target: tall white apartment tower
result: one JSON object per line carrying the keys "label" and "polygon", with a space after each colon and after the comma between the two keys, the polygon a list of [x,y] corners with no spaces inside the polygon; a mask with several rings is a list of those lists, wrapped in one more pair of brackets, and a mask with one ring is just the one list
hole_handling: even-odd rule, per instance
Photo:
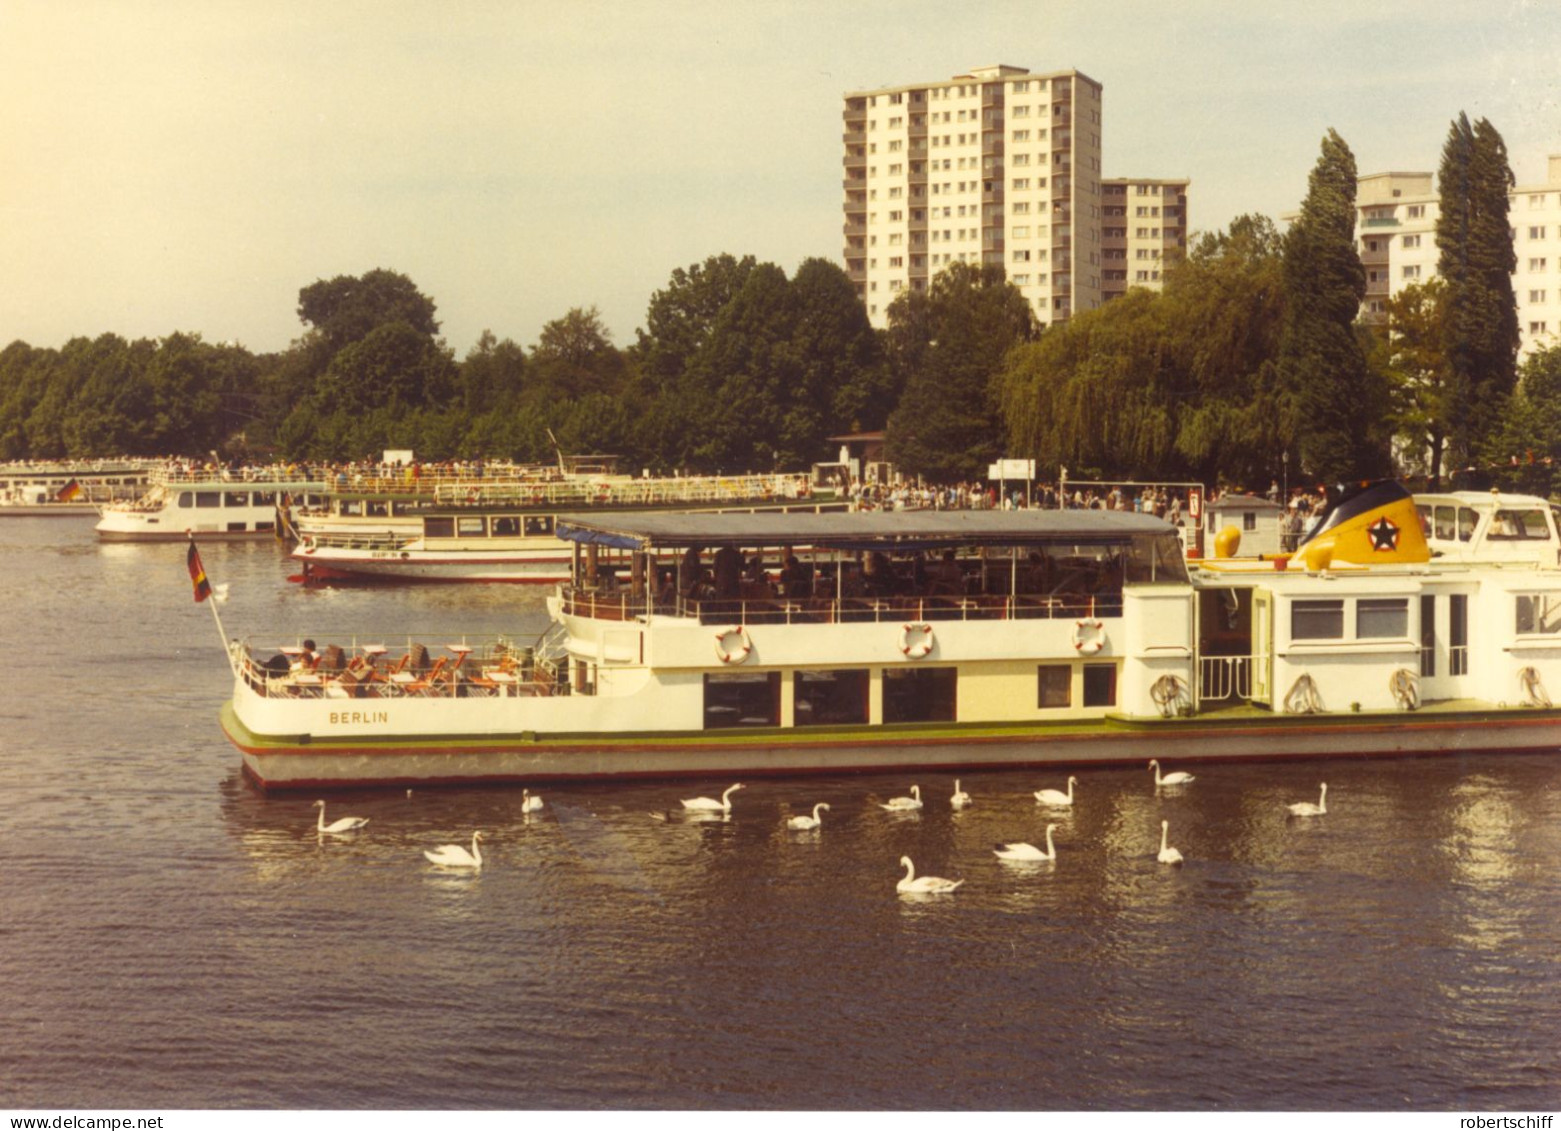
{"label": "tall white apartment tower", "polygon": [[846,93],[844,115],[844,260],[874,326],[886,326],[889,303],[902,291],[924,289],[936,273],[954,262],[1001,265],[1044,325],[1058,322],[1102,302],[1101,275],[1101,84],[1074,70],[1035,75],[1020,67],[993,64],[938,82]]}

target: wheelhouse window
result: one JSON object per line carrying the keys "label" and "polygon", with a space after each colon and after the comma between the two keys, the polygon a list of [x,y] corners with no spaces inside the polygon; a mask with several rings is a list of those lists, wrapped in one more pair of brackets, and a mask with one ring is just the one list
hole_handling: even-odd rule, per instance
{"label": "wheelhouse window", "polygon": [[195,507],[200,508],[216,508],[221,506],[222,492],[211,491],[213,492],[195,492]]}
{"label": "wheelhouse window", "polygon": [[1342,599],[1325,600],[1298,600],[1293,602],[1291,608],[1291,637],[1295,640],[1335,640],[1343,638],[1344,622],[1344,603]]}
{"label": "wheelhouse window", "polygon": [[1043,709],[1068,708],[1071,704],[1072,669],[1071,665],[1040,665],[1038,669],[1038,708]]}
{"label": "wheelhouse window", "polygon": [[1526,509],[1499,509],[1495,512],[1489,536],[1492,541],[1548,540],[1551,535],[1543,507]]}
{"label": "wheelhouse window", "polygon": [[706,730],[740,727],[771,727],[779,725],[780,672],[754,673],[711,673],[704,676],[704,723]]}
{"label": "wheelhouse window", "polygon": [[1115,664],[1085,664],[1083,671],[1083,707],[1110,707],[1116,704],[1117,668]]}
{"label": "wheelhouse window", "polygon": [[428,538],[446,538],[453,537],[455,532],[455,521],[453,517],[426,517],[424,521],[424,535]]}
{"label": "wheelhouse window", "polygon": [[526,517],[524,521],[524,532],[526,536],[536,536],[549,535],[553,533],[553,516],[534,515]]}
{"label": "wheelhouse window", "polygon": [[456,537],[483,537],[486,533],[486,518],[479,516],[461,516],[456,519]]}
{"label": "wheelhouse window", "polygon": [[795,678],[795,722],[796,726],[862,724],[868,722],[869,674],[867,669],[797,671]]}
{"label": "wheelhouse window", "polygon": [[885,668],[883,684],[883,717],[885,723],[956,721],[957,713],[957,671],[953,668],[917,668]]}
{"label": "wheelhouse window", "polygon": [[249,505],[250,498],[248,492],[226,492],[224,498],[224,505],[231,507],[244,507]]}
{"label": "wheelhouse window", "polygon": [[1361,639],[1382,638],[1402,639],[1408,637],[1408,598],[1395,599],[1360,599],[1356,605],[1356,637]]}
{"label": "wheelhouse window", "polygon": [[1521,635],[1561,635],[1561,594],[1542,593],[1538,594],[1521,594],[1516,596],[1516,632]]}
{"label": "wheelhouse window", "polygon": [[491,517],[491,532],[494,537],[518,536],[520,532],[520,520],[518,516],[511,515],[505,516],[504,515]]}

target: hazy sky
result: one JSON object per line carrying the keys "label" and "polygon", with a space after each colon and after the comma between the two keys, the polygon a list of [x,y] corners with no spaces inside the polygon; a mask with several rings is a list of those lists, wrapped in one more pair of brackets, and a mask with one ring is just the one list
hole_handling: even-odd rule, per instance
{"label": "hazy sky", "polygon": [[842,97],[845,91],[949,78],[972,67],[1003,62],[1041,72],[1075,67],[1103,83],[1105,176],[1189,177],[1192,229],[1220,229],[1244,211],[1278,217],[1296,207],[1328,126],[1347,139],[1361,172],[1435,170],[1451,118],[1488,116],[1505,138],[1520,185],[1544,181],[1547,155],[1561,149],[1561,2],[1358,0],[1285,1],[985,0],[967,2],[659,0],[367,3],[350,0],[0,0],[0,346],[17,338],[42,347],[108,331],[139,338],[186,331],[268,352],[298,338],[297,291],[316,280],[383,267],[405,273],[436,302],[447,342],[463,357],[485,328],[530,346],[547,320],[596,304],[619,345],[632,343],[650,296],[674,270],[718,253],[751,254],[792,271],[808,256],[841,259]]}

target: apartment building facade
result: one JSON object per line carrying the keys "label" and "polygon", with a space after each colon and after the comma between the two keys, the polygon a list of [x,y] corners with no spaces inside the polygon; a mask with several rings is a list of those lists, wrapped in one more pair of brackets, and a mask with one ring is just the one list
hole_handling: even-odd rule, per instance
{"label": "apartment building facade", "polygon": [[1172,259],[1185,255],[1187,240],[1187,198],[1190,181],[1184,180],[1114,178],[1102,180],[1102,300],[1116,298],[1133,286],[1161,289],[1165,267]]}
{"label": "apartment building facade", "polygon": [[[1358,179],[1356,207],[1356,238],[1368,285],[1361,312],[1366,321],[1386,320],[1386,303],[1411,284],[1426,282],[1437,276],[1439,255],[1434,236],[1440,201],[1430,172],[1372,174]],[[1561,155],[1551,155],[1546,183],[1514,187],[1509,193],[1509,220],[1517,263],[1512,278],[1522,340],[1520,359],[1538,348],[1556,344],[1561,334]]]}
{"label": "apartment building facade", "polygon": [[1074,69],[1036,75],[1021,67],[993,64],[944,81],[846,93],[844,111],[844,261],[874,326],[886,327],[888,306],[902,291],[924,289],[932,277],[955,262],[1001,266],[1043,324],[1059,323],[1102,302],[1102,85]]}

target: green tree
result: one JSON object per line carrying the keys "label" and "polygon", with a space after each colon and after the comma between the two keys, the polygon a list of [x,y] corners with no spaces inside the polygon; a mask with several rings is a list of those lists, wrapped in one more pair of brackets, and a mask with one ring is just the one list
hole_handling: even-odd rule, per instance
{"label": "green tree", "polygon": [[855,431],[883,429],[897,396],[884,356],[880,337],[873,327],[848,275],[835,262],[812,257],[800,264],[791,282],[797,305],[792,340],[799,367],[800,390],[794,400],[797,410],[818,416],[814,423],[799,422],[788,429],[793,446],[806,452],[795,466],[805,466],[821,456],[815,445],[831,430]]}
{"label": "green tree", "polygon": [[704,263],[674,270],[667,286],[651,295],[644,328],[637,330],[636,349],[640,356],[642,378],[658,392],[667,389],[680,377],[707,340],[720,313],[743,286],[757,262],[751,254],[738,259],[725,253],[707,258]]}
{"label": "green tree", "polygon": [[541,396],[572,398],[613,391],[621,383],[625,369],[624,359],[615,347],[596,307],[587,309],[573,308],[564,315],[545,324],[530,355],[528,385]]}
{"label": "green tree", "polygon": [[984,477],[989,463],[999,455],[1002,432],[997,409],[1003,360],[1010,349],[1034,337],[1037,328],[1025,298],[1006,280],[1001,267],[953,263],[933,278],[928,289],[903,292],[890,304],[887,352],[894,379],[905,391],[888,421],[887,456],[904,471],[942,482]]}
{"label": "green tree", "polygon": [[1386,324],[1377,332],[1382,369],[1391,388],[1393,428],[1404,447],[1407,459],[1417,467],[1424,455],[1424,470],[1433,484],[1440,480],[1451,417],[1449,377],[1445,354],[1446,282],[1435,277],[1422,284],[1411,284],[1385,302]]}
{"label": "green tree", "polygon": [[1490,469],[1497,484],[1509,489],[1553,498],[1561,487],[1561,345],[1537,349],[1523,363],[1516,391],[1499,406],[1496,423],[1479,454],[1481,462]]}
{"label": "green tree", "polygon": [[378,327],[399,322],[430,339],[437,336],[440,324],[435,317],[436,308],[433,300],[421,294],[408,276],[384,269],[374,269],[359,277],[342,275],[330,280],[320,280],[300,290],[297,312],[301,320],[319,332],[332,354],[349,344],[362,340]]}
{"label": "green tree", "polygon": [[1301,213],[1286,236],[1283,265],[1287,315],[1279,343],[1277,404],[1281,441],[1299,454],[1304,472],[1329,482],[1381,475],[1387,467],[1386,447],[1372,434],[1372,411],[1384,405],[1384,391],[1374,387],[1354,325],[1365,290],[1365,274],[1354,243],[1356,167],[1352,152],[1336,131],[1330,129],[1322,142],[1319,160],[1311,173]]}

